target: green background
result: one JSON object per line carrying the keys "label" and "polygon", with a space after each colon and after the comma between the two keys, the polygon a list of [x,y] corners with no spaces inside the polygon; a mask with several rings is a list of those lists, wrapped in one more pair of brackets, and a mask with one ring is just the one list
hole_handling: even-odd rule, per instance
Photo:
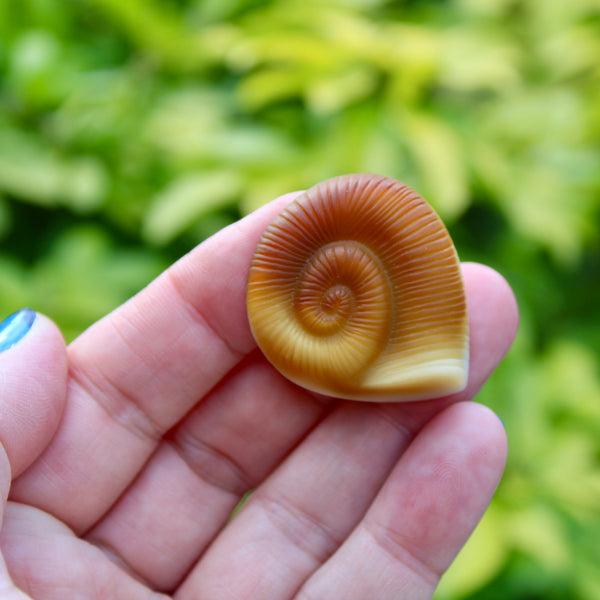
{"label": "green background", "polygon": [[506,276],[516,292],[523,318],[515,347],[477,399],[493,407],[505,422],[511,447],[506,473],[489,512],[438,590],[437,598],[598,600],[600,596],[600,220],[600,2],[596,0],[405,0],[0,0],[0,312],[5,315],[27,304],[57,320],[68,340],[145,285],[172,261],[217,230],[274,197],[343,173],[363,171],[382,173],[405,181],[430,201],[448,225],[462,259],[488,263]]}

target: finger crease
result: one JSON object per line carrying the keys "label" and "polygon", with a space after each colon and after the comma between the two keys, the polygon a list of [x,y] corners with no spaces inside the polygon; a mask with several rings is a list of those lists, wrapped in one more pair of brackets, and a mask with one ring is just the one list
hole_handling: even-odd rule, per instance
{"label": "finger crease", "polygon": [[403,424],[400,419],[395,417],[388,409],[389,407],[381,404],[377,406],[377,414],[381,419],[389,424],[397,431],[402,435],[405,440],[411,440],[414,436],[414,432],[412,432],[410,428]]}
{"label": "finger crease", "polygon": [[312,558],[317,565],[323,564],[337,549],[341,543],[339,536],[319,518],[286,499],[261,494],[260,498],[256,496],[255,500],[259,503],[268,519],[283,536],[297,548]]}
{"label": "finger crease", "polygon": [[377,546],[389,555],[395,560],[414,573],[422,580],[433,587],[437,586],[442,574],[437,572],[433,567],[420,558],[413,552],[408,547],[404,542],[400,534],[392,532],[389,527],[384,526],[376,521],[368,521],[364,526],[366,533],[373,539]]}
{"label": "finger crease", "polygon": [[229,455],[223,451],[205,442],[189,433],[179,431],[169,442],[194,475],[213,487],[228,493],[240,496],[252,488],[253,483],[244,469]]}
{"label": "finger crease", "polygon": [[136,398],[119,387],[104,376],[103,385],[101,386],[92,382],[88,377],[83,376],[82,372],[72,368],[69,373],[71,381],[70,385],[75,385],[82,389],[87,396],[93,399],[110,419],[129,433],[146,443],[150,441],[155,442],[160,439],[163,432],[160,426],[152,420],[149,416],[139,405]]}

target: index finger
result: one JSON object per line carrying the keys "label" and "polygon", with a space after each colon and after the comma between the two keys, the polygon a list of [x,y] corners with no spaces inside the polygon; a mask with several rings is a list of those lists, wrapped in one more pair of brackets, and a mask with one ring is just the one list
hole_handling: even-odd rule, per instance
{"label": "index finger", "polygon": [[249,263],[261,235],[274,216],[298,194],[283,196],[215,235],[182,258],[137,295],[84,332],[68,347],[69,375],[66,409],[58,431],[43,455],[13,484],[12,498],[30,503],[47,510],[80,532],[94,523],[130,483],[156,447],[162,434],[173,426],[255,346],[246,318],[245,291]]}

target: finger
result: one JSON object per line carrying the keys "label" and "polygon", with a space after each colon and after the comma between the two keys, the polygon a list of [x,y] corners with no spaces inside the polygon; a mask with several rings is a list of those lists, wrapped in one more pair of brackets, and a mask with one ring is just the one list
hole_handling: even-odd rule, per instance
{"label": "finger", "polygon": [[[67,598],[84,598],[88,600],[168,600],[168,598],[151,590],[122,570],[99,549],[76,537],[70,529],[49,515],[30,506],[8,502],[0,535],[0,545],[7,570],[14,582],[14,586],[7,578],[5,588],[0,587],[1,599],[22,600],[29,597],[18,592],[15,585],[36,599],[53,600],[63,600]],[[2,582],[2,568],[0,564],[0,582]],[[9,593],[5,596],[4,589]]]}
{"label": "finger", "polygon": [[47,445],[55,432],[63,412],[66,394],[67,369],[65,343],[59,331],[51,321],[28,308],[11,315],[2,325],[1,340],[5,349],[0,352],[0,408],[2,416],[0,420],[0,438],[8,456],[14,478],[33,462]]}
{"label": "finger", "polygon": [[66,411],[60,427],[43,457],[13,484],[12,498],[46,509],[79,532],[89,528],[121,494],[153,452],[162,433],[170,428],[182,417],[254,346],[245,312],[245,286],[250,260],[260,236],[273,217],[294,195],[287,195],[217,234],[174,265],[133,299],[93,326],[69,346],[70,376]]}
{"label": "finger", "polygon": [[401,458],[367,515],[342,546],[305,584],[295,598],[299,600],[309,599],[380,600],[394,600],[399,597],[413,600],[430,599],[439,580],[468,538],[486,509],[501,477],[506,458],[506,436],[501,423],[493,413],[481,405],[459,402],[445,410],[428,423]]}
{"label": "finger", "polygon": [[244,493],[258,485],[312,427],[326,410],[326,405],[285,379],[261,358],[257,356],[245,363],[243,367],[207,397],[161,445],[138,477],[109,512],[86,536],[88,540],[106,549],[140,578],[156,589],[168,592],[173,590],[227,521]]}
{"label": "finger", "polygon": [[[514,341],[519,321],[519,312],[515,296],[510,286],[498,272],[488,266],[476,263],[463,263],[463,272],[468,293],[469,326],[471,334],[470,345],[470,360],[472,365],[475,356],[477,360],[477,368],[488,374],[484,378],[470,377],[466,389],[450,398],[455,402],[467,398],[472,398],[497,366],[499,353],[504,356]],[[489,326],[491,321],[496,326]]]}
{"label": "finger", "polygon": [[[36,597],[65,598],[65,591],[88,598],[98,597],[94,589],[90,590],[90,581],[96,581],[96,588],[104,591],[101,598],[122,597],[121,591],[129,598],[158,599],[158,596],[121,571],[96,548],[81,542],[61,523],[31,507],[6,502],[14,471],[20,472],[33,461],[49,442],[61,418],[66,395],[67,367],[65,343],[55,324],[28,308],[10,317],[0,325],[0,395],[2,414],[0,421],[0,548],[0,598],[8,600],[25,600],[30,597],[16,587],[20,586]],[[119,596],[107,592],[120,586]]]}
{"label": "finger", "polygon": [[[0,525],[3,525],[5,507],[13,473],[20,473],[36,458],[49,441],[58,424],[64,403],[66,382],[66,355],[65,344],[58,330],[49,320],[29,309],[25,309],[12,315],[0,323],[0,452]],[[0,555],[0,596],[7,600],[26,600],[27,596],[15,586],[9,574],[3,555]]]}
{"label": "finger", "polygon": [[[434,413],[452,400],[444,399],[436,403],[378,404],[343,403],[321,423],[273,475],[255,492],[243,510],[215,541],[189,576],[179,592],[181,598],[203,596],[219,598],[224,588],[229,591],[222,598],[246,597],[289,598],[312,572],[320,566],[357,524],[395,463],[415,434]],[[506,310],[495,303],[513,299],[503,279],[491,270],[467,265],[465,271],[470,309],[473,313],[471,376],[469,390],[477,390],[503,356],[514,333],[517,319],[514,302]],[[477,355],[483,341],[489,341],[493,347]],[[478,314],[482,309],[489,317],[483,318]],[[235,573],[231,574],[231,563],[236,565]],[[494,286],[497,293],[489,294]],[[483,295],[489,302],[481,302]]]}
{"label": "finger", "polygon": [[[0,527],[2,524],[7,499],[11,478],[10,464],[4,448],[0,443]],[[27,596],[22,592],[16,588],[9,574],[3,555],[0,553],[0,597],[4,600],[27,600]]]}

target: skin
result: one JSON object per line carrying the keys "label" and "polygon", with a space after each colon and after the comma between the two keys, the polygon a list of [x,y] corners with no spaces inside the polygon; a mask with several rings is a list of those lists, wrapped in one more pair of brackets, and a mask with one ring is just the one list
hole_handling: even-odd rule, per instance
{"label": "skin", "polygon": [[[471,367],[468,388],[456,396],[418,403],[377,404],[340,401],[311,394],[284,379],[261,357],[250,334],[245,309],[245,280],[253,250],[269,221],[293,196],[285,196],[229,227],[185,256],[135,297],[98,322],[67,347],[55,325],[40,314],[22,341],[0,354],[0,489],[4,514],[1,534],[0,599],[84,599],[273,600],[427,599],[484,512],[503,472],[507,441],[501,422],[489,409],[470,401],[499,363],[513,340],[518,320],[516,304],[509,286],[497,272],[478,264],[463,265],[471,324]],[[256,490],[232,520],[232,511],[247,490]]]}

